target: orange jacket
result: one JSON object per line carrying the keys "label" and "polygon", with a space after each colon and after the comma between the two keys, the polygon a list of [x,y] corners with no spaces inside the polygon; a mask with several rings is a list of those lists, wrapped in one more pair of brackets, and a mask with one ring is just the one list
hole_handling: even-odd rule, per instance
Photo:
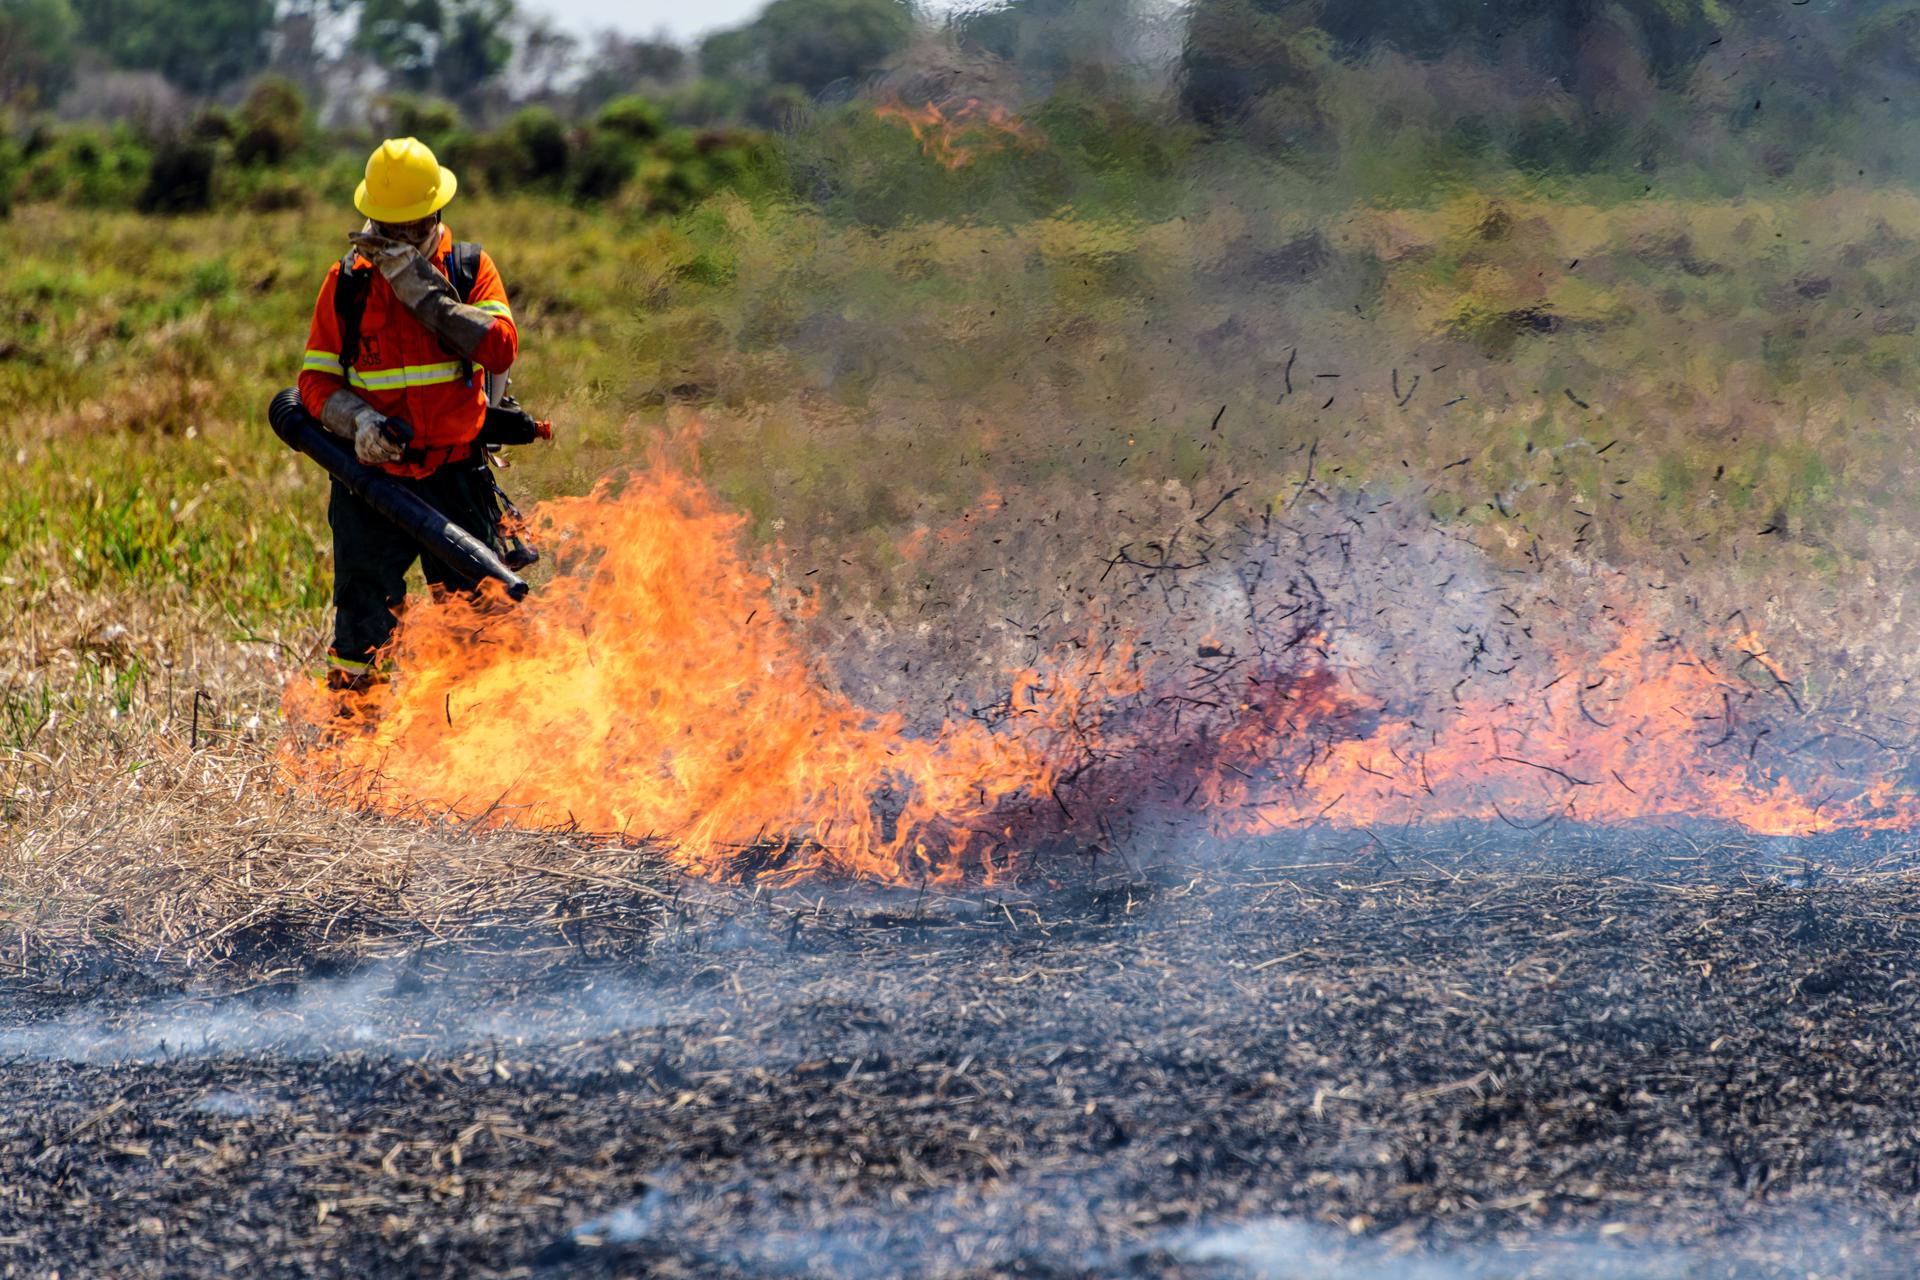
{"label": "orange jacket", "polygon": [[[475,370],[446,350],[435,335],[404,309],[384,277],[375,270],[362,319],[359,354],[351,370],[342,370],[341,337],[334,297],[341,266],[337,261],[329,271],[314,310],[298,387],[304,406],[318,418],[326,399],[345,386],[383,414],[405,420],[415,429],[414,447],[429,452],[426,461],[381,464],[383,470],[396,475],[419,478],[467,455],[483,424],[488,401],[480,372],[505,373],[517,358],[518,332],[497,267],[483,251],[471,297],[464,300],[494,317],[474,358]],[[431,259],[444,275],[453,237],[444,226]]]}

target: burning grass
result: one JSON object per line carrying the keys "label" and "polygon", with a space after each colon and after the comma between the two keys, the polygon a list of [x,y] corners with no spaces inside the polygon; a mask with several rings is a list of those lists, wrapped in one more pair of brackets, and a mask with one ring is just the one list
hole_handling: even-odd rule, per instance
{"label": "burning grass", "polygon": [[[920,539],[920,570],[947,581],[1011,536],[1029,570],[950,603],[939,627],[881,615],[823,621],[793,559],[759,560],[744,543],[744,523],[684,472],[660,464],[539,510],[554,576],[520,609],[419,600],[404,619],[393,684],[344,706],[319,690],[307,668],[321,637],[306,630],[233,642],[220,620],[176,600],[139,611],[74,592],[48,594],[14,623],[15,687],[118,690],[20,714],[5,777],[10,835],[1,858],[12,967],[34,973],[104,957],[206,974],[339,965],[430,950],[645,948],[673,867],[715,878],[790,882],[822,873],[918,886],[1009,883],[1152,850],[1303,828],[1363,832],[1468,818],[1536,829],[1558,822],[1720,821],[1767,833],[1861,832],[1911,823],[1897,747],[1799,706],[1787,675],[1752,635],[1699,623],[1692,637],[1620,610],[1615,580],[1503,574],[1472,544],[1407,504],[1316,490],[1280,511],[1188,502],[1163,487],[1019,534],[1009,523],[1021,500],[984,509],[973,529]],[[1105,556],[1088,556],[1089,530],[1122,523],[1141,535]],[[275,746],[283,686],[296,731]]]}
{"label": "burning grass", "polygon": [[926,155],[949,170],[958,170],[1010,144],[1032,149],[1043,144],[1036,134],[1006,107],[981,101],[978,97],[911,105],[898,101],[881,104],[873,110],[878,119],[905,126]]}
{"label": "burning grass", "polygon": [[[1066,571],[1051,608],[1014,623],[1032,657],[890,707],[860,677],[880,664],[814,650],[790,571],[753,568],[737,518],[684,473],[659,462],[533,514],[556,553],[556,576],[518,609],[452,600],[404,618],[390,684],[346,703],[296,683],[288,764],[311,788],[390,813],[452,813],[471,823],[611,832],[657,839],[666,857],[702,876],[740,875],[742,850],[763,850],[758,873],[787,881],[822,872],[902,884],[996,882],[1046,850],[1097,851],[1324,826],[1363,830],[1475,819],[1534,829],[1555,822],[1716,821],[1782,835],[1911,827],[1920,813],[1893,745],[1843,770],[1816,743],[1849,726],[1805,716],[1784,673],[1752,634],[1700,625],[1697,639],[1664,629],[1601,581],[1583,586],[1562,571],[1506,582],[1475,547],[1391,500],[1326,494],[1281,513],[1214,506],[1088,563]],[[975,657],[962,630],[942,627],[893,646],[884,659],[927,684]]]}

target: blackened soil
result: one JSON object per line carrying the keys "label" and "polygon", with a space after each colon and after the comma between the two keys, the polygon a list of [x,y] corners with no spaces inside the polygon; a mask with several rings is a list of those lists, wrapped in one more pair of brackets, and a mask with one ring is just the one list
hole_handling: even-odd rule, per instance
{"label": "blackened soil", "polygon": [[[350,1012],[356,1047],[332,1048],[322,1000],[306,1052],[190,1053],[148,1045],[146,1062],[62,1061],[59,1040],[14,1040],[21,1056],[0,1065],[0,1275],[339,1275],[1913,1276],[1920,1267],[1920,875],[1859,861],[1817,872],[1757,847],[1696,850],[1649,837],[1655,848],[1533,856],[1345,854],[1311,865],[1266,849],[1226,867],[1129,869],[965,898],[697,890],[649,956],[612,967],[569,961],[511,989],[430,954]],[[498,1015],[484,1039],[428,1025],[478,1001]],[[585,1031],[555,1015],[613,989],[611,1016]],[[65,1014],[134,1028],[145,1012],[88,1006]],[[16,986],[16,1005],[58,997]]]}

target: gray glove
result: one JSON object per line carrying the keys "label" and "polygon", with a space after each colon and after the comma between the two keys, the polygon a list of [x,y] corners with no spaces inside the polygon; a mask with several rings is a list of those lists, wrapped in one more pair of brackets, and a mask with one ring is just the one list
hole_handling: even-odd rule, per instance
{"label": "gray glove", "polygon": [[353,442],[356,458],[369,465],[400,460],[412,429],[402,421],[390,418],[369,405],[350,390],[342,389],[333,393],[322,406],[321,421],[333,433]]}
{"label": "gray glove", "polygon": [[470,360],[492,325],[492,316],[461,301],[451,282],[414,245],[366,231],[350,234],[349,239],[381,272],[404,307],[457,354]]}

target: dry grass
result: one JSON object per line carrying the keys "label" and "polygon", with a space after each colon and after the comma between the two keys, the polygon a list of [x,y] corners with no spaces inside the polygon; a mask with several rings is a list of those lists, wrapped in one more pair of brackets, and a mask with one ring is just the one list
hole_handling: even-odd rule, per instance
{"label": "dry grass", "polygon": [[647,851],[537,834],[496,834],[438,825],[387,822],[339,811],[279,785],[272,760],[254,744],[191,747],[180,734],[151,738],[139,772],[118,768],[104,784],[84,780],[102,761],[69,754],[37,771],[49,803],[0,856],[10,898],[0,922],[10,936],[4,966],[20,974],[65,971],[106,957],[170,969],[334,966],[431,950],[482,951],[509,939],[522,951],[644,943],[663,893]]}
{"label": "dry grass", "polygon": [[329,966],[432,950],[484,950],[509,938],[521,949],[578,949],[619,940],[643,944],[662,892],[647,852],[537,834],[499,835],[455,827],[384,822],[337,810],[279,785],[272,761],[255,745],[217,745],[194,751],[180,734],[151,738],[138,773],[121,769],[104,784],[84,785],[84,773],[99,761],[63,757],[42,773],[52,802],[0,858],[11,896],[4,922],[12,938],[5,966],[23,974],[66,969],[104,956],[167,968]]}
{"label": "dry grass", "polygon": [[236,643],[202,613],[52,591],[15,615],[0,639],[0,681],[9,689],[51,689],[44,721],[13,725],[15,739],[0,756],[0,967],[17,974],[68,972],[104,959],[177,970],[335,965],[426,950],[481,950],[510,937],[519,948],[599,948],[644,943],[663,895],[648,851],[538,833],[497,834],[443,823],[377,819],[284,784],[275,756],[280,728],[276,708],[286,663],[312,650],[311,636]]}

